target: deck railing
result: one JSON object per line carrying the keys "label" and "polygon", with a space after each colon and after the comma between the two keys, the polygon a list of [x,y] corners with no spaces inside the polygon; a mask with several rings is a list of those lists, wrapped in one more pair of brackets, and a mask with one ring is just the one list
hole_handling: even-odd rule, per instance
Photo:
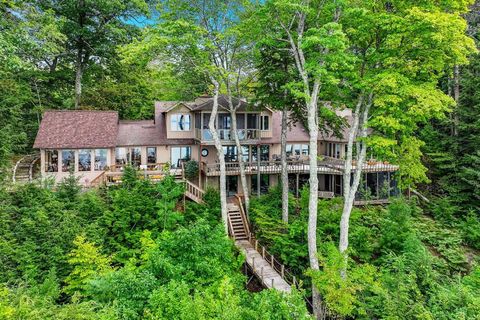
{"label": "deck railing", "polygon": [[[298,287],[298,282],[295,276],[272,254],[266,249],[266,247],[261,245],[258,240],[254,238],[252,233],[248,233],[248,240],[258,253],[260,253],[263,259],[268,262],[273,269],[291,286]],[[253,258],[252,263],[252,268],[254,273],[260,274],[261,281],[264,282],[262,270],[258,270]],[[272,285],[273,288],[273,282]]]}
{"label": "deck railing", "polygon": [[[281,161],[244,162],[245,170],[246,174],[257,174],[259,171],[263,174],[270,174],[281,173]],[[338,174],[342,174],[345,168],[345,161],[340,159],[329,158],[325,158],[317,161],[318,173]],[[374,162],[370,161],[363,164],[362,168],[363,172],[377,172],[388,171],[390,172],[398,170],[398,166],[383,162],[376,161]],[[310,164],[308,160],[287,160],[287,169],[289,173],[309,173]],[[214,163],[206,163],[202,162],[200,167],[204,173],[210,176],[216,176],[220,174],[220,165],[218,162]],[[226,171],[227,175],[236,175],[240,173],[239,161],[234,162],[226,162]],[[358,168],[355,164],[352,167],[353,172]]]}

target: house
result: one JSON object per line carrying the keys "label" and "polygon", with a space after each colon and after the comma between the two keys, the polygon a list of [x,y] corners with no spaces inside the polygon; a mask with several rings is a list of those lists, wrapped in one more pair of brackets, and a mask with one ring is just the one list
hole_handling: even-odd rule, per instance
{"label": "house", "polygon": [[[155,103],[155,115],[153,120],[121,121],[115,111],[45,111],[33,148],[40,149],[42,177],[53,176],[58,182],[72,170],[86,187],[104,180],[111,184],[119,181],[124,167],[128,164],[138,168],[150,179],[160,179],[167,172],[181,177],[184,162],[195,159],[199,165],[199,175],[189,181],[201,190],[209,186],[218,188],[220,171],[215,147],[208,125],[214,100],[207,96],[202,96],[191,102],[159,101]],[[244,160],[249,189],[252,194],[263,193],[280,181],[280,157],[281,113],[266,108],[260,110],[248,105],[245,101],[234,99],[234,104],[239,106],[236,113],[238,135],[242,145],[241,150],[237,150],[232,133],[232,120],[228,108],[228,102],[226,96],[220,96],[216,124],[219,136],[222,141],[227,170],[227,196],[244,193],[239,177],[238,156]],[[346,152],[347,142],[346,137],[319,136],[318,153],[323,158],[318,160],[319,197],[330,197],[342,195],[343,158]],[[309,169],[308,159],[309,151],[309,136],[303,126],[297,122],[289,128],[287,138],[288,172],[291,191],[297,194],[304,184],[308,183]],[[357,199],[382,201],[398,192],[394,176],[399,166],[372,160],[364,165],[364,177]],[[343,110],[341,115],[349,119],[352,115]]]}

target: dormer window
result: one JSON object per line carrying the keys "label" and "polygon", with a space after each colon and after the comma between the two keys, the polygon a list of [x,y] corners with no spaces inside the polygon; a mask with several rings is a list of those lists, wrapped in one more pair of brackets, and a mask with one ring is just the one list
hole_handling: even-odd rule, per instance
{"label": "dormer window", "polygon": [[268,131],[269,129],[269,116],[267,115],[262,115],[260,121],[261,128],[259,128],[263,131]]}
{"label": "dormer window", "polygon": [[174,131],[190,131],[191,127],[191,116],[188,114],[175,114],[171,115],[171,130]]}

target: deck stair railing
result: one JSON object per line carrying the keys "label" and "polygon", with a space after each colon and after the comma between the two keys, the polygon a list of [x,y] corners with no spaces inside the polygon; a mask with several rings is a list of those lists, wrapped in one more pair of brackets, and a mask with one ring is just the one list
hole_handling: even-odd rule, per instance
{"label": "deck stair railing", "polygon": [[[268,251],[265,246],[261,245],[258,240],[254,237],[253,233],[249,233],[248,240],[250,242],[257,252],[259,252],[264,260],[268,262],[273,269],[291,286],[298,287],[299,284],[295,276],[287,269],[283,263],[278,260],[275,256]],[[253,259],[251,268],[252,268],[254,273],[258,273],[259,269],[256,264],[255,259]],[[263,273],[260,268],[260,277],[263,283]]]}
{"label": "deck stair railing", "polygon": [[185,196],[186,196],[194,201],[198,203],[203,203],[203,198],[205,194],[205,191],[189,181],[185,179],[184,181],[185,183]]}

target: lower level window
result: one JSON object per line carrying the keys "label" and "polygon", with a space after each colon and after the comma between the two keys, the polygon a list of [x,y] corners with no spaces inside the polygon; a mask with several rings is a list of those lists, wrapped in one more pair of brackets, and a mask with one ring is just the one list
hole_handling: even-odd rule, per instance
{"label": "lower level window", "polygon": [[171,167],[174,168],[180,168],[182,163],[191,159],[191,147],[187,146],[188,147],[172,147],[171,150]]}
{"label": "lower level window", "polygon": [[127,154],[127,148],[121,147],[117,148],[116,147],[115,156],[115,164],[118,165],[125,165],[128,163]]}
{"label": "lower level window", "polygon": [[79,171],[90,171],[91,169],[91,150],[85,149],[83,150],[79,150],[79,155],[78,159]]}
{"label": "lower level window", "polygon": [[[263,194],[267,193],[269,188],[269,175],[264,174],[260,174],[260,193]],[[251,178],[251,193],[253,194],[257,194],[258,192],[258,176],[256,175],[252,175]]]}
{"label": "lower level window", "polygon": [[75,154],[74,150],[62,150],[62,172],[69,172],[74,170],[75,164]]}

